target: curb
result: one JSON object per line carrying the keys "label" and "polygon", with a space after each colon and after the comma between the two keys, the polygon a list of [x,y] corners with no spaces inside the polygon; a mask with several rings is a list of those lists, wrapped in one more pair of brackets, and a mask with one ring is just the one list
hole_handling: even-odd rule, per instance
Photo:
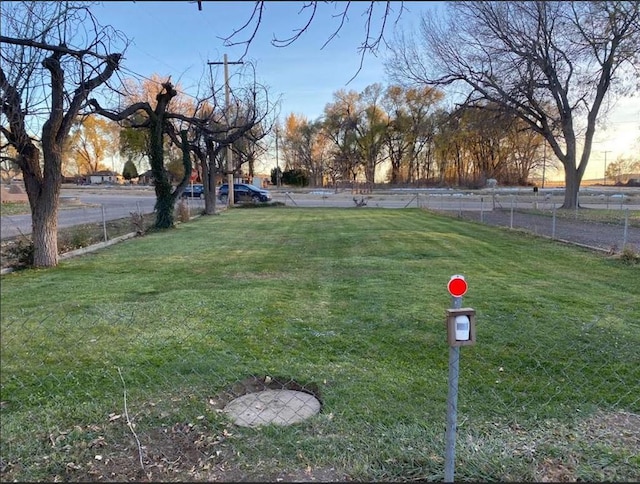
{"label": "curb", "polygon": [[134,237],[137,235],[135,231],[130,233],[126,234],[107,241],[96,244],[78,249],[68,252],[59,255],[58,260],[63,260],[88,253],[120,242]]}

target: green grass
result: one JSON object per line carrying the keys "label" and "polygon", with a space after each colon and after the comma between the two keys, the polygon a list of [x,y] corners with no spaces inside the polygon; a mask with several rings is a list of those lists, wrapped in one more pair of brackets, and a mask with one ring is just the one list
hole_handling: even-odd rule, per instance
{"label": "green grass", "polygon": [[28,202],[5,202],[0,204],[0,216],[5,216],[18,215],[29,214],[30,210]]}
{"label": "green grass", "polygon": [[[2,278],[1,373],[3,480],[83,479],[112,465],[136,470],[137,450],[123,418],[109,419],[124,412],[122,375],[126,383],[128,410],[150,461],[174,461],[173,479],[198,479],[186,469],[197,466],[207,478],[205,462],[235,470],[241,476],[273,477],[276,470],[336,468],[357,480],[442,479],[447,389],[448,349],[444,324],[445,310],[452,303],[445,288],[451,274],[464,274],[470,286],[463,305],[477,309],[477,345],[461,349],[456,479],[467,480],[538,480],[549,475],[549,463],[561,462],[571,478],[585,480],[633,480],[638,477],[638,440],[626,445],[588,435],[588,421],[597,415],[639,414],[640,270],[615,259],[526,235],[436,215],[416,209],[302,209],[267,207],[255,210],[231,210],[217,217],[202,217],[165,232],[151,234],[60,264],[56,269],[18,271]],[[235,428],[208,400],[250,375],[273,375],[318,385],[324,411],[303,423],[289,427]],[[204,440],[193,457],[186,442],[179,452],[183,468],[167,448],[188,433],[191,447],[197,434]],[[168,479],[166,462],[163,472],[146,464],[155,479]],[[191,424],[190,429],[166,438],[177,425]],[[100,437],[107,443],[96,449]]]}

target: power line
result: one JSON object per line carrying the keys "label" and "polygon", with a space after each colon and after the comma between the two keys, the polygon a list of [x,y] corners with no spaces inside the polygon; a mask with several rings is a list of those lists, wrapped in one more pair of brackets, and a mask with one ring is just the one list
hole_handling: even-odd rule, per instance
{"label": "power line", "polygon": [[[162,82],[161,82],[138,73],[128,68],[122,67],[118,70],[125,71],[129,73],[138,78],[146,80],[157,84],[162,86]],[[175,85],[174,88],[177,92],[193,99],[197,101],[201,100],[201,99],[183,90],[179,90]]]}

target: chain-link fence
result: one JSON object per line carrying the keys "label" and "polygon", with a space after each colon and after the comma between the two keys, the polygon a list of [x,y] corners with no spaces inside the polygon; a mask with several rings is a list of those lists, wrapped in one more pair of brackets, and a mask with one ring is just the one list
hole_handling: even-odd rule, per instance
{"label": "chain-link fence", "polygon": [[[331,357],[328,348],[336,336],[300,330],[297,342],[281,331],[264,332],[265,327],[226,330],[211,319],[203,323],[198,308],[179,307],[170,315],[149,308],[152,317],[127,312],[124,305],[95,304],[80,311],[2,315],[2,480],[142,480],[313,481],[442,479],[447,382],[447,350],[442,329],[402,328],[403,337],[395,355],[363,341],[356,333],[343,341],[343,357]],[[458,407],[456,478],[478,480],[569,481],[586,476],[592,480],[638,480],[640,444],[640,376],[637,333],[620,331],[613,317],[607,321],[584,321],[562,335],[572,341],[558,344],[558,334],[544,335],[532,326],[517,333],[479,328],[478,345],[461,349]],[[530,325],[514,317],[502,326]],[[415,340],[434,340],[417,351]],[[401,354],[433,354],[412,360]],[[390,372],[386,365],[405,367]]]}
{"label": "chain-link fence", "polygon": [[[526,230],[536,234],[617,253],[627,248],[640,251],[640,219],[637,214],[640,209],[640,188],[605,193],[597,190],[582,190],[579,197],[579,206],[587,210],[562,211],[563,193],[560,189],[535,192],[529,189],[465,191],[446,189],[417,190],[413,189],[383,190],[364,192],[345,190],[314,189],[291,191],[273,189],[272,194],[274,202],[296,207],[375,208],[403,208],[416,207],[437,211],[494,225]],[[151,221],[155,200],[151,197],[144,198],[128,195],[120,202],[105,204],[77,204],[77,197],[64,197],[59,216],[59,229],[84,226],[76,231],[68,230],[71,238],[86,238],[89,224],[102,233],[102,241],[107,241],[131,232],[138,231],[133,214],[143,215]],[[30,231],[30,215],[7,215],[2,217],[2,239],[15,238]],[[176,219],[197,215],[204,209],[204,199],[188,198],[176,203]]]}
{"label": "chain-link fence", "polygon": [[[132,223],[131,217],[135,214],[142,216],[148,216],[154,213],[155,198],[149,197],[124,196],[108,203],[81,203],[78,197],[64,197],[60,205],[58,217],[58,228],[63,230],[79,226],[94,225],[102,230],[103,242],[123,234],[120,224],[114,222],[123,220]],[[2,239],[6,239],[31,234],[31,217],[27,210],[27,213],[2,215]],[[186,207],[190,217],[199,213],[204,209],[204,200],[196,198],[191,199],[187,198],[176,202],[176,218],[179,218],[182,204]],[[136,226],[130,224],[130,228],[135,232]]]}
{"label": "chain-link fence", "polygon": [[560,190],[534,192],[530,189],[520,189],[497,191],[465,191],[442,189],[418,190],[407,189],[403,190],[379,190],[368,193],[358,193],[350,191],[312,190],[301,192],[279,192],[273,198],[287,205],[301,207],[318,206],[342,208],[358,207],[377,208],[403,208],[418,207],[488,224],[523,230],[542,236],[613,253],[620,253],[626,249],[636,252],[640,251],[640,190],[629,190],[623,193],[603,193],[597,190],[580,192],[578,210],[563,210],[564,193]]}
{"label": "chain-link fence", "polygon": [[[98,294],[91,300],[34,309],[29,304],[17,311],[2,310],[0,330],[2,438],[0,460],[1,480],[162,481],[395,481],[443,479],[448,355],[443,314],[403,319],[408,302],[398,293],[398,317],[389,321],[376,314],[376,302],[352,296],[333,303],[341,311],[339,323],[323,325],[304,312],[283,312],[278,299],[294,297],[284,292],[273,300],[255,300],[249,290],[227,294],[213,282],[206,302],[190,293],[189,274],[174,274],[182,285],[173,291],[171,307],[157,305],[154,297],[160,289],[147,283],[108,302]],[[460,348],[456,480],[559,481],[637,481],[640,476],[640,367],[638,323],[618,316],[625,294],[609,301],[610,307],[588,318],[580,310],[580,288],[576,286],[575,313],[563,315],[557,328],[547,324],[546,317],[557,319],[553,299],[526,299],[527,312],[511,311],[503,307],[476,307],[481,315],[476,346]],[[505,227],[518,228],[530,209],[540,221],[525,228],[535,233],[565,239],[564,227],[580,221],[574,213],[559,215],[555,200],[536,201],[494,196],[448,196],[410,193],[375,197],[343,195],[340,203],[359,209],[357,202],[365,199],[367,207],[395,204],[442,211],[487,223],[499,214]],[[600,229],[629,244],[638,243],[637,227],[628,215],[628,204],[616,210],[617,222],[603,221]],[[315,194],[282,194],[302,205]],[[349,305],[371,305],[371,314],[349,311]],[[315,311],[331,318],[331,311],[321,305]]]}

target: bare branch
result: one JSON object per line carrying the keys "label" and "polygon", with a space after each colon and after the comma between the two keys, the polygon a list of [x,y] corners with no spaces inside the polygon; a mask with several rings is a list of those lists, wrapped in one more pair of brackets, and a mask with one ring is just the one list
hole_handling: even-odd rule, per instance
{"label": "bare branch", "polygon": [[[294,30],[295,34],[287,39],[278,39],[274,36],[271,42],[273,46],[280,47],[285,47],[290,45],[294,42],[308,29],[312,22],[315,16],[317,8],[317,2],[314,1],[304,4],[299,13],[303,11],[308,8],[312,8],[312,11],[304,26],[302,28]],[[350,3],[351,2],[347,2],[347,6],[345,10],[345,15],[347,10]],[[333,34],[334,37],[340,29]]]}
{"label": "bare branch", "polygon": [[[354,75],[348,82],[356,78],[363,66],[365,56],[369,51],[375,55],[380,44],[385,41],[384,35],[388,25],[387,20],[392,11],[392,1],[382,2],[370,1],[365,13],[365,38],[358,48],[361,55],[358,69]],[[265,2],[261,0],[255,2],[250,18],[240,27],[236,29],[227,37],[221,37],[226,46],[246,45],[241,59],[245,57],[252,43],[255,39],[263,18]],[[279,38],[275,34],[271,41],[272,45],[279,48],[290,46],[296,41],[308,30],[318,13],[318,1],[309,1],[304,3],[298,12],[298,16],[306,11],[311,11],[301,27],[292,29],[293,35],[283,38]],[[330,42],[336,38],[340,31],[344,28],[349,10],[352,5],[352,1],[347,1],[342,11],[331,17],[340,19],[338,27],[330,33],[327,39],[319,49],[324,49]],[[377,6],[384,2],[384,11],[382,17],[382,23],[377,33],[373,35],[374,12]],[[232,40],[245,30],[251,30],[246,40]],[[399,1],[400,7],[395,23],[397,23],[405,9],[403,2]],[[343,2],[331,1],[321,3],[338,5]]]}
{"label": "bare branch", "polygon": [[[241,59],[245,57],[252,42],[257,34],[260,25],[262,21],[262,17],[264,6],[264,1],[256,1],[251,15],[247,22],[238,29],[233,31],[233,33],[227,37],[218,37],[223,40],[225,46],[245,45],[245,49]],[[232,42],[231,39],[249,27],[257,15],[254,27],[248,39],[244,41]]]}

